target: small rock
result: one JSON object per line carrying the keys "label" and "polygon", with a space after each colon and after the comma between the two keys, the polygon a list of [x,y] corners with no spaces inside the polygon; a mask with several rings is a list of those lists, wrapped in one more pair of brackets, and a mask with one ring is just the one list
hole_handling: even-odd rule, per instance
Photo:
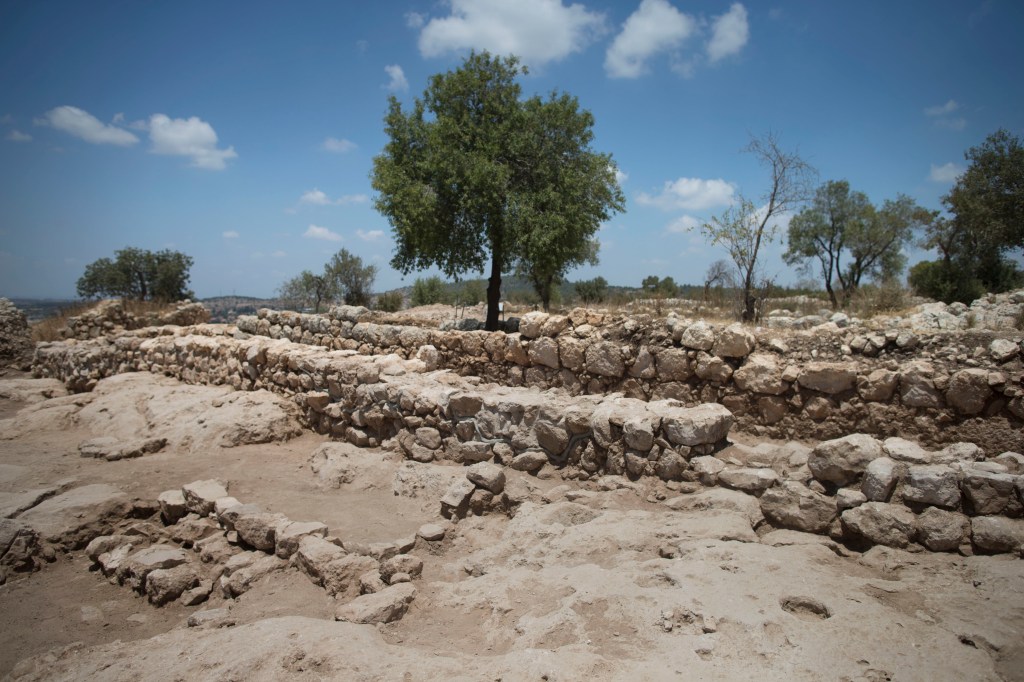
{"label": "small rock", "polygon": [[370,624],[377,623],[388,623],[400,619],[407,611],[411,602],[415,599],[417,592],[416,588],[410,583],[401,583],[386,588],[374,594],[366,594],[358,597],[340,607],[336,612],[335,619],[341,621]]}
{"label": "small rock", "polygon": [[476,485],[486,489],[492,493],[497,494],[501,493],[504,488],[506,478],[503,469],[499,466],[489,462],[479,462],[468,467],[466,474],[467,478]]}

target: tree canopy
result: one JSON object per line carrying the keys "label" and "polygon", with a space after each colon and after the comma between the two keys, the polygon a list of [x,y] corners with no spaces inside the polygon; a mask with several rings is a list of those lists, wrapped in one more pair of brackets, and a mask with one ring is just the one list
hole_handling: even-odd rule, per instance
{"label": "tree canopy", "polygon": [[280,286],[279,295],[284,299],[299,307],[312,307],[318,314],[323,303],[338,300],[350,305],[369,305],[372,286],[376,276],[377,268],[372,265],[363,266],[362,259],[343,248],[336,253],[325,265],[321,275],[306,270]]}
{"label": "tree canopy", "polygon": [[109,297],[167,302],[193,298],[195,294],[187,288],[193,259],[180,252],[168,250],[153,252],[133,247],[127,247],[115,252],[114,259],[101,258],[87,265],[83,274],[77,283],[77,292],[82,298]]}
{"label": "tree canopy", "polygon": [[[875,208],[863,192],[851,191],[848,181],[828,181],[818,188],[810,204],[791,220],[788,230],[788,248],[783,258],[791,265],[801,264],[807,272],[817,269],[834,308],[845,305],[866,278],[883,280],[898,276],[906,266],[902,249],[912,241],[915,231],[931,223],[936,214],[920,207],[909,197],[899,194],[895,200],[886,200],[880,209]],[[841,295],[834,290],[837,284]]]}
{"label": "tree canopy", "polygon": [[450,279],[472,270],[488,273],[486,330],[497,330],[501,275],[516,266],[542,289],[559,280],[569,268],[593,258],[591,240],[603,221],[625,205],[610,156],[591,151],[593,117],[572,96],[553,93],[547,100],[535,96],[523,102],[516,77],[525,71],[516,58],[493,57],[487,53],[472,53],[459,69],[433,76],[422,98],[418,98],[408,113],[393,96],[384,123],[388,141],[382,153],[375,158],[371,184],[378,193],[375,206],[391,222],[397,247],[391,265],[404,273],[436,266]]}
{"label": "tree canopy", "polygon": [[964,153],[969,166],[942,201],[951,217],[937,220],[929,227],[922,246],[938,250],[940,260],[919,262],[911,271],[911,283],[920,293],[949,302],[956,300],[968,302],[987,291],[1004,291],[1019,285],[1024,279],[1015,262],[1006,256],[1024,247],[1024,149],[1019,138],[1002,129],[988,136],[984,142]]}

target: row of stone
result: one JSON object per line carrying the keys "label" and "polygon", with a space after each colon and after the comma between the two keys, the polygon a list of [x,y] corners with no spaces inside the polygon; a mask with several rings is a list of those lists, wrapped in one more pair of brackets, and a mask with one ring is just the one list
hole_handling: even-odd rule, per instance
{"label": "row of stone", "polygon": [[137,523],[129,533],[99,536],[91,541],[85,552],[104,575],[147,596],[150,602],[158,606],[176,600],[189,607],[206,602],[216,584],[225,598],[239,597],[265,576],[292,565],[342,603],[335,616],[340,620],[368,623],[385,622],[402,617],[416,593],[410,581],[421,576],[423,561],[409,552],[420,542],[435,542],[444,538],[444,529],[434,525],[424,526],[418,536],[391,543],[359,544],[328,536],[327,525],[317,522],[295,522],[278,513],[270,513],[230,497],[220,481],[202,480],[162,493],[157,501],[165,528],[156,533],[140,532]]}

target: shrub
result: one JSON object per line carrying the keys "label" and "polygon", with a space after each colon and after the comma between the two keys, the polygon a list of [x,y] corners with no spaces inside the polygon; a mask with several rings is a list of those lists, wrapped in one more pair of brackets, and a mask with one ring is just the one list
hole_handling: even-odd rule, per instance
{"label": "shrub", "polygon": [[432,276],[425,279],[421,278],[417,278],[413,284],[411,296],[411,306],[415,307],[419,306],[436,304],[448,302],[447,292],[446,292],[444,283],[438,276]]}
{"label": "shrub", "polygon": [[403,294],[400,291],[396,290],[390,292],[386,292],[378,295],[375,304],[376,309],[383,312],[396,312],[402,309],[404,302]]}

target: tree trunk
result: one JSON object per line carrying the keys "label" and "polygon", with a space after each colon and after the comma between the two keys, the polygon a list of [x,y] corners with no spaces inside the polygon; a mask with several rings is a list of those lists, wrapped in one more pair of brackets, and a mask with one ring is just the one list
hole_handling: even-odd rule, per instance
{"label": "tree trunk", "polygon": [[491,269],[491,273],[488,280],[487,295],[487,314],[485,324],[485,331],[497,331],[499,328],[499,309],[501,282],[501,255],[496,248],[492,254]]}
{"label": "tree trunk", "polygon": [[832,286],[831,281],[826,281],[826,290],[829,296],[831,304],[833,310],[838,310],[838,301],[836,295]]}
{"label": "tree trunk", "polygon": [[755,310],[756,300],[752,293],[753,285],[753,268],[748,271],[744,281],[743,296],[743,308],[741,318],[743,322],[753,322],[755,317]]}

